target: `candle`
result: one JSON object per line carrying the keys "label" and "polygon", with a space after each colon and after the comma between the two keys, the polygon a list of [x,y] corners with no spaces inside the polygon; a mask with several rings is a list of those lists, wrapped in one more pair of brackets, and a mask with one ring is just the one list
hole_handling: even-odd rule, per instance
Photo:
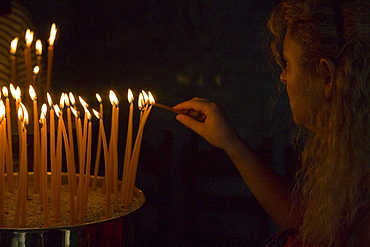
{"label": "candle", "polygon": [[149,116],[152,107],[155,103],[155,102],[154,98],[150,92],[149,93],[148,98],[145,99],[146,105],[144,106],[144,110],[141,121],[140,122],[138,131],[130,163],[130,175],[128,183],[128,193],[125,195],[124,200],[124,206],[127,207],[132,204],[134,188],[135,184],[137,169],[138,162],[142,139],[144,127],[147,119]]}
{"label": "candle", "polygon": [[110,173],[109,169],[110,169],[109,163],[108,150],[107,144],[105,131],[102,116],[102,114],[97,112],[98,111],[93,110],[93,111],[95,115],[99,120],[100,124],[99,125],[100,132],[101,134],[101,138],[103,146],[104,155],[105,171],[105,180],[106,188],[105,199],[106,207],[105,216],[107,220],[110,216],[110,193],[107,193],[111,190],[110,186],[111,182],[107,180],[109,178],[108,174]]}
{"label": "candle", "polygon": [[39,72],[37,78],[36,77],[35,87],[37,92],[41,93],[41,78],[42,70],[41,72],[42,66],[42,43],[40,39],[38,39],[35,44],[35,48],[36,58],[37,59],[36,64],[39,68]]}
{"label": "candle", "polygon": [[86,158],[86,162],[85,167],[86,165],[85,179],[84,186],[85,184],[83,199],[83,208],[80,222],[83,222],[86,215],[87,209],[88,199],[88,195],[90,182],[90,178],[91,158],[91,154],[92,134],[92,126],[91,115],[88,109],[85,108],[88,124],[87,143]]}
{"label": "candle", "polygon": [[[98,139],[97,148],[95,161],[94,172],[94,177],[92,186],[92,190],[95,190],[96,188],[97,178],[99,170],[100,159],[101,155],[101,147],[102,143],[101,134],[102,136],[100,127],[99,126]],[[102,117],[103,114],[103,107],[102,100],[99,94],[97,93],[96,92],[96,97],[99,103],[100,109],[100,113]]]}
{"label": "candle", "polygon": [[[65,101],[65,104],[67,108],[67,121],[68,131],[69,151],[69,155],[71,164],[71,168],[69,169],[72,175],[72,177],[76,177],[75,163],[74,150],[74,139],[73,134],[72,119],[70,105],[70,101],[67,94],[66,93],[64,97]],[[76,181],[74,180],[75,181],[71,181],[72,190],[77,193]]]}
{"label": "candle", "polygon": [[[4,225],[4,211],[5,213],[4,206],[4,162],[6,154],[5,149],[6,148],[1,148],[0,151],[0,226],[3,227]],[[2,100],[0,100],[0,143],[6,143],[6,125],[5,112],[6,114],[5,106]]]}
{"label": "candle", "polygon": [[17,46],[19,38],[17,37],[13,39],[10,46],[10,53],[11,69],[10,78],[10,82],[14,84],[16,81],[16,54]]}
{"label": "candle", "polygon": [[110,95],[109,95],[112,106],[112,115],[111,132],[109,148],[110,160],[112,167],[112,174],[111,172],[112,179],[114,196],[115,208],[116,211],[119,211],[118,196],[118,160],[117,145],[118,137],[119,107],[118,105],[119,103],[118,99],[115,94],[111,89],[110,91]]}
{"label": "candle", "polygon": [[32,30],[31,32],[29,28],[28,30],[27,28],[25,38],[26,42],[26,46],[24,51],[26,70],[26,76],[28,84],[32,84],[32,64],[31,55],[31,51],[30,47],[32,43],[34,34]]}
{"label": "candle", "polygon": [[14,174],[13,165],[13,158],[12,137],[11,117],[10,110],[10,104],[8,95],[8,91],[7,87],[4,86],[2,89],[3,94],[5,97],[6,118],[7,126],[7,150],[6,161],[7,181],[10,194],[14,192],[14,181],[13,172]]}
{"label": "candle", "polygon": [[29,88],[29,92],[31,99],[33,102],[34,123],[34,157],[33,161],[34,173],[34,193],[37,193],[39,188],[39,184],[40,168],[39,170],[40,164],[40,137],[39,130],[38,113],[37,96],[35,91],[32,85],[30,85]]}
{"label": "candle", "polygon": [[121,185],[121,199],[123,203],[124,194],[127,193],[128,177],[128,168],[131,157],[132,147],[133,117],[133,102],[134,98],[131,89],[128,89],[128,96],[127,94],[129,105],[129,112],[128,123],[126,141],[126,146],[124,160],[124,168],[122,176]]}
{"label": "candle", "polygon": [[[49,93],[47,93],[47,97],[50,109],[49,119],[50,121],[49,141],[50,143],[50,163],[52,168],[55,168],[56,163],[55,162],[55,128],[54,111],[53,102],[51,97]],[[52,180],[55,180],[54,173],[52,173]]]}
{"label": "candle", "polygon": [[[47,193],[47,145],[48,147],[47,138],[47,125],[46,116],[47,110],[47,106],[44,102],[41,109],[40,121],[41,129],[40,160],[40,176],[41,180],[40,187],[41,192],[43,194],[42,198],[43,216],[44,222],[44,226],[48,226],[49,225],[48,214]],[[53,186],[52,189],[52,194],[56,193],[56,192]]]}
{"label": "candle", "polygon": [[15,220],[15,227],[19,227],[19,216],[21,216],[21,220],[20,225],[21,227],[25,227],[26,223],[27,199],[27,175],[28,177],[27,170],[27,133],[28,117],[28,113],[24,105],[21,102],[18,111],[18,118],[22,124],[22,128],[21,137],[22,138],[21,145],[20,159],[19,176],[18,196],[17,200]]}
{"label": "candle", "polygon": [[56,36],[57,30],[55,23],[53,23],[51,27],[50,33],[48,50],[47,61],[47,76],[46,91],[50,91],[51,87],[51,81],[52,65],[54,53],[54,44]]}

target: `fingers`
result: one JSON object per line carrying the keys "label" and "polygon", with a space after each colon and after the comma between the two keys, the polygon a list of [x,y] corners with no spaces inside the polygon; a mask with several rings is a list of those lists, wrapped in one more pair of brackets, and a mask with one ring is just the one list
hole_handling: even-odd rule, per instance
{"label": "fingers", "polygon": [[187,115],[180,114],[176,116],[177,121],[178,121],[188,128],[192,129],[193,130],[200,135],[201,135],[201,130],[203,127],[202,125],[204,121],[202,122],[191,117]]}

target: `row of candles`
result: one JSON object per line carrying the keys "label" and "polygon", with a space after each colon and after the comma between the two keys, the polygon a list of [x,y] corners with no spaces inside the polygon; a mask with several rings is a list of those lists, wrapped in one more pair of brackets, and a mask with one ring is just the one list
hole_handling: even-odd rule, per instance
{"label": "row of candles", "polygon": [[[134,108],[133,103],[134,99],[131,89],[128,90],[129,109],[125,152],[122,178],[117,177],[120,166],[118,159],[119,102],[115,93],[111,89],[109,96],[112,105],[111,124],[109,142],[105,130],[103,119],[103,105],[100,95],[96,94],[100,107],[99,111],[92,109],[93,113],[99,121],[99,127],[95,165],[95,170],[91,172],[92,154],[92,115],[88,104],[79,96],[79,100],[84,110],[82,115],[78,109],[73,94],[62,93],[59,104],[54,104],[49,93],[47,93],[49,108],[49,118],[47,118],[47,103],[42,104],[39,118],[39,111],[36,92],[31,85],[28,91],[33,102],[33,143],[34,159],[33,164],[34,174],[33,193],[39,193],[39,198],[43,211],[44,227],[49,226],[48,209],[48,189],[51,193],[52,213],[55,222],[60,222],[60,204],[61,180],[63,156],[65,160],[68,179],[69,201],[70,224],[83,223],[86,215],[88,204],[88,194],[90,189],[95,189],[101,153],[103,150],[104,164],[104,191],[106,204],[105,217],[110,218],[110,200],[114,201],[114,211],[120,211],[120,204],[129,207],[133,201],[137,167],[144,127],[155,101],[152,93],[143,91],[139,94],[138,105],[140,112],[139,126],[134,144],[133,128]],[[27,129],[30,117],[20,95],[20,89],[10,84],[10,89],[14,99],[14,105],[18,116],[17,121],[19,132],[19,163],[18,167],[19,175],[17,194],[16,213],[14,221],[14,227],[25,227],[27,220],[28,168],[27,159]],[[12,160],[11,107],[9,100],[7,87],[3,87],[2,91],[6,101],[0,100],[0,143],[4,146],[0,150],[0,225],[4,225],[4,170],[6,170],[6,175],[9,192],[15,193]],[[48,168],[48,156],[50,160],[50,167],[51,185],[49,189],[47,185]],[[76,158],[74,154],[76,146],[78,150]],[[78,165],[79,174],[75,173]]]}
{"label": "row of candles", "polygon": [[[41,70],[42,44],[40,40],[35,41],[35,48],[37,60],[36,66],[32,68],[31,47],[33,40],[33,32],[27,28],[25,38],[26,44],[24,52],[27,80],[33,111],[33,170],[34,174],[33,193],[39,194],[39,199],[43,212],[43,224],[46,228],[50,223],[48,208],[48,191],[51,196],[53,221],[59,222],[61,217],[60,202],[62,163],[66,164],[67,175],[68,179],[70,224],[83,223],[87,211],[89,190],[96,188],[97,178],[101,156],[104,164],[104,185],[103,189],[105,200],[105,217],[110,218],[110,202],[114,200],[114,211],[120,211],[120,206],[129,207],[133,201],[137,168],[144,128],[153,105],[175,112],[180,113],[167,106],[155,102],[153,95],[144,91],[139,94],[138,105],[140,112],[140,119],[135,141],[133,136],[134,98],[130,88],[127,93],[129,106],[126,143],[124,162],[118,162],[119,101],[115,93],[110,90],[109,97],[112,105],[110,133],[109,139],[106,135],[103,118],[103,104],[100,95],[96,94],[100,107],[99,111],[89,109],[89,105],[79,96],[79,100],[83,109],[83,115],[77,108],[76,102],[72,93],[62,93],[59,104],[54,104],[49,93],[46,94],[46,102],[39,107],[36,92],[41,92]],[[17,114],[17,124],[19,136],[19,159],[18,168],[19,174],[18,181],[16,211],[13,227],[25,227],[27,220],[28,171],[27,156],[27,130],[30,119],[28,111],[22,102],[21,89],[14,87],[16,80],[16,57],[18,38],[14,38],[10,45],[10,57],[11,69],[9,89],[14,100],[14,109]],[[16,189],[13,165],[11,106],[8,88],[4,86],[2,92],[5,100],[0,99],[0,153],[0,227],[4,226],[4,184],[7,183],[9,192],[15,194]],[[56,25],[52,24],[50,34],[47,56],[46,93],[50,91],[52,65],[54,53],[54,46],[57,30]],[[92,141],[92,117],[93,113],[99,120],[99,128],[98,139]],[[97,148],[94,171],[91,171],[92,155],[92,145],[93,141],[97,141]],[[51,185],[49,189],[47,182],[48,172],[51,178]],[[122,177],[118,178],[118,171],[123,168]],[[49,105],[49,118],[46,117]],[[35,84],[36,90],[30,85]],[[78,152],[75,158],[75,148]],[[3,179],[5,172],[7,180]]]}

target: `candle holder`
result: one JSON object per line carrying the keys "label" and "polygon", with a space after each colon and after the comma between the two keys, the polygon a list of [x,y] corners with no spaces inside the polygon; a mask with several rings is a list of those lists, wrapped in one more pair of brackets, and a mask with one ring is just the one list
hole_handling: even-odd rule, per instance
{"label": "candle holder", "polygon": [[[142,191],[135,187],[134,192],[134,201],[129,208],[124,209],[119,216],[113,216],[107,219],[101,219],[96,221],[80,224],[38,228],[37,227],[25,228],[0,228],[0,246],[9,246],[36,247],[40,246],[67,247],[73,247],[87,246],[91,247],[110,246],[134,246],[135,221],[138,211],[145,202],[145,196]],[[104,177],[98,177],[96,185],[98,189],[104,187]],[[62,184],[68,183],[67,173],[62,173]],[[33,183],[33,173],[29,172],[28,177],[29,181]],[[48,182],[49,184],[52,176],[48,172]],[[18,178],[18,173],[14,173],[14,177]],[[102,195],[102,200],[105,200]]]}

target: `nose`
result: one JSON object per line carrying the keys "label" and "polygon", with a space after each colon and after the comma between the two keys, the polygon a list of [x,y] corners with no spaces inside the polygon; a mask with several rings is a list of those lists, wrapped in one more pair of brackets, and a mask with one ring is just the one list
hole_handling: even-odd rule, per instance
{"label": "nose", "polygon": [[280,75],[280,81],[285,84],[286,84],[286,74],[285,69],[283,69]]}

